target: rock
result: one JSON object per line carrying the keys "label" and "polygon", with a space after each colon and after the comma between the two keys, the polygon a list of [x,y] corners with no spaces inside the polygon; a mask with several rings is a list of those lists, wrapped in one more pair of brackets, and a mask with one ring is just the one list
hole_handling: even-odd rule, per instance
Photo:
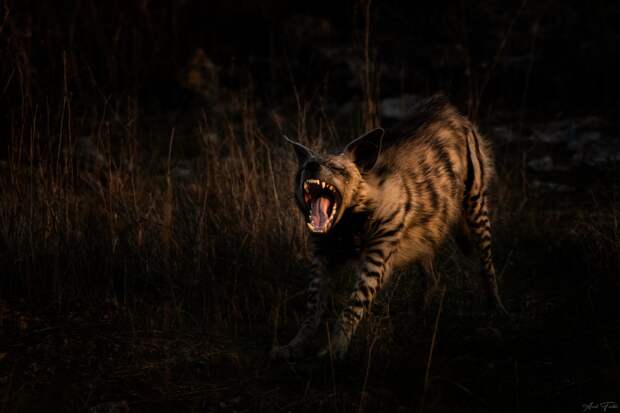
{"label": "rock", "polygon": [[540,190],[552,192],[569,192],[573,190],[573,188],[567,185],[553,182],[545,181],[534,180],[532,183],[532,187]]}
{"label": "rock", "polygon": [[540,172],[547,172],[552,170],[554,166],[553,159],[548,155],[541,158],[533,159],[528,162],[528,167],[535,171]]}
{"label": "rock", "polygon": [[494,139],[508,143],[514,142],[522,139],[522,137],[517,134],[514,129],[507,126],[496,126],[492,128],[490,134]]}

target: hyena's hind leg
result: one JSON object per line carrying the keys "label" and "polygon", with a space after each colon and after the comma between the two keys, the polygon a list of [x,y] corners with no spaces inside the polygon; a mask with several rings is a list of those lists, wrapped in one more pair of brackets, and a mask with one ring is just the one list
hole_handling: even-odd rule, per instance
{"label": "hyena's hind leg", "polygon": [[492,252],[492,245],[491,226],[488,208],[488,199],[486,193],[482,192],[467,194],[465,198],[464,215],[464,223],[469,227],[464,229],[462,235],[468,236],[475,245],[481,256],[482,266],[482,276],[488,299],[491,306],[501,314],[506,315],[507,312],[500,298],[495,268],[493,263]]}
{"label": "hyena's hind leg", "polygon": [[454,234],[454,238],[457,245],[466,257],[471,257],[474,251],[474,248],[472,236],[469,224],[466,217],[465,210],[456,226]]}

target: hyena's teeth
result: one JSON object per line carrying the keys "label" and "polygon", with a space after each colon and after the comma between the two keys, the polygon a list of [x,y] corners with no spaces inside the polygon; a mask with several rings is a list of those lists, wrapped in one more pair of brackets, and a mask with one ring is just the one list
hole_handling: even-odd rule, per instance
{"label": "hyena's teeth", "polygon": [[326,184],[324,183],[326,182],[321,182],[321,186],[324,190]]}
{"label": "hyena's teeth", "polygon": [[314,228],[311,223],[307,222],[306,224],[308,228],[312,231],[314,231]]}
{"label": "hyena's teeth", "polygon": [[336,202],[335,201],[332,210],[332,212],[331,212],[329,220],[331,221],[334,217],[336,213],[338,206]]}

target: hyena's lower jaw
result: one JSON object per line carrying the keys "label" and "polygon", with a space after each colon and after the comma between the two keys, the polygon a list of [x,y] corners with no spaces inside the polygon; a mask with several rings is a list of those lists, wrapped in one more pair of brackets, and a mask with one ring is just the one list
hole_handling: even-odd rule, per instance
{"label": "hyena's lower jaw", "polygon": [[312,208],[308,214],[308,220],[306,223],[306,225],[311,232],[317,234],[325,234],[329,232],[335,224],[338,206],[337,202],[334,202],[331,208],[331,211],[327,220],[323,219],[317,219],[316,216],[314,218]]}
{"label": "hyena's lower jaw", "polygon": [[311,222],[307,222],[306,224],[310,231],[317,234],[324,234],[328,232],[331,228],[332,224],[332,221],[328,221],[325,226],[319,227],[315,227]]}

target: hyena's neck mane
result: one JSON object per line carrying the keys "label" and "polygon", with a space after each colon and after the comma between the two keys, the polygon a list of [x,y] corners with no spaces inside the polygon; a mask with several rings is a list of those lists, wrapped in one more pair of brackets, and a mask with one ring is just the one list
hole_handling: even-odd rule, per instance
{"label": "hyena's neck mane", "polygon": [[374,188],[363,178],[356,190],[351,204],[349,209],[355,213],[371,213],[376,207],[375,203],[376,203],[374,195]]}

